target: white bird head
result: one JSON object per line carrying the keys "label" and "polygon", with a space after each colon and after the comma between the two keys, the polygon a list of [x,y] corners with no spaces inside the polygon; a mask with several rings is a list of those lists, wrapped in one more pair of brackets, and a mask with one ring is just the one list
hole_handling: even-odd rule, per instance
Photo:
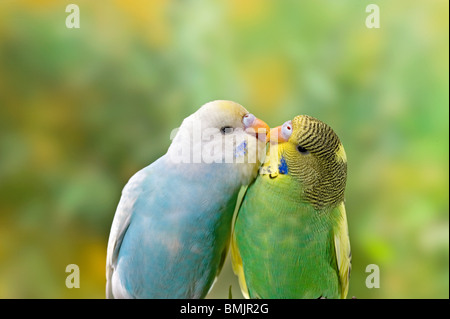
{"label": "white bird head", "polygon": [[196,164],[205,164],[222,163],[234,166],[230,171],[230,177],[236,173],[235,177],[240,179],[243,184],[249,183],[256,174],[265,152],[266,136],[270,130],[267,124],[250,113],[241,105],[232,101],[218,100],[207,103],[190,116],[185,119],[178,130],[168,151],[171,161],[175,163]]}

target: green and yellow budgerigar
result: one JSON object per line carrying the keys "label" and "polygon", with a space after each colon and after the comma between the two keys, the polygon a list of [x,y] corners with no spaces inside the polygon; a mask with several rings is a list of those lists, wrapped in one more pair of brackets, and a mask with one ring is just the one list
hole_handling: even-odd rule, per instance
{"label": "green and yellow budgerigar", "polygon": [[347,160],[343,146],[334,131],[326,124],[312,117],[301,115],[270,131],[271,140],[266,159],[256,180],[248,188],[245,194],[235,221],[232,239],[232,260],[234,272],[238,275],[241,289],[245,297],[256,298],[346,298],[348,290],[351,261],[351,255],[346,214],[344,203],[344,195],[347,173]]}

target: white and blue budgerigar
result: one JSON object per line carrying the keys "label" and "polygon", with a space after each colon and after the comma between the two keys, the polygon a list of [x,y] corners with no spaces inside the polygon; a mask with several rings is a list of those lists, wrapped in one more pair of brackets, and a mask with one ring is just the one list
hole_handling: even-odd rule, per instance
{"label": "white and blue budgerigar", "polygon": [[207,103],[183,121],[166,154],[134,175],[125,186],[113,220],[107,250],[106,273],[106,298],[201,298],[205,297],[219,273],[226,256],[230,237],[232,217],[239,191],[242,185],[249,184],[256,176],[260,163],[259,155],[265,153],[265,135],[261,129],[268,130],[268,125],[248,112],[244,107],[234,102],[221,100]]}

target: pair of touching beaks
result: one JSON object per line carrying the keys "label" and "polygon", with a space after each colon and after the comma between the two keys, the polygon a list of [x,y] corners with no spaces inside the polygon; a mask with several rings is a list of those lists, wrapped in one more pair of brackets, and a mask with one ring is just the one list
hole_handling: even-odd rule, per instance
{"label": "pair of touching beaks", "polygon": [[256,132],[256,137],[262,141],[265,142],[269,141],[273,144],[287,142],[289,138],[292,133],[292,123],[290,120],[286,122],[282,125],[271,129],[264,121],[255,117],[253,114],[249,113],[244,116],[243,121],[246,131]]}

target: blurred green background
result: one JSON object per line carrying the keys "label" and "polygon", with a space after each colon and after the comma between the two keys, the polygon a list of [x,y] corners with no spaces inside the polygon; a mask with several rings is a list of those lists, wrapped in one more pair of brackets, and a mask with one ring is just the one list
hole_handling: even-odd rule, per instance
{"label": "blurred green background", "polygon": [[[353,0],[267,1],[258,0],[206,1],[105,1],[1,0],[0,5],[0,298],[104,298],[106,248],[110,227],[122,187],[134,173],[164,154],[170,144],[169,133],[201,105],[214,99],[230,99],[238,102],[273,127],[299,114],[315,116],[332,126],[340,137],[347,151],[349,172],[346,201],[353,260],[349,297],[366,298],[449,298],[449,79],[448,0],[357,1]],[[210,297],[227,298],[230,283],[235,298],[242,296],[228,262]],[[68,3],[78,3],[81,15],[81,29],[67,29],[65,8]],[[381,28],[366,29],[366,5],[376,3],[380,6]],[[73,263],[80,267],[80,289],[67,289],[65,267]],[[368,289],[365,284],[367,264],[377,264],[380,268],[380,288]]]}

